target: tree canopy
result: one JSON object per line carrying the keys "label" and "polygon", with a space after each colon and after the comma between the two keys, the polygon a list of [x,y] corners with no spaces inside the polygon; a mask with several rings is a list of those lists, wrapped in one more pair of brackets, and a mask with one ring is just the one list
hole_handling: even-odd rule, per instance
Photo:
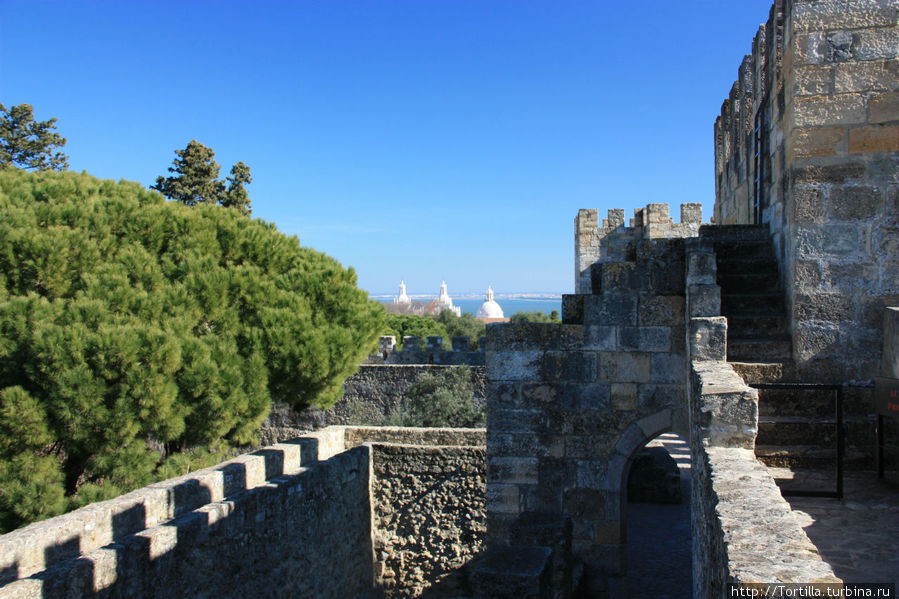
{"label": "tree canopy", "polygon": [[561,321],[557,310],[552,310],[549,315],[541,311],[537,310],[538,311],[523,311],[513,314],[510,318],[510,322],[527,323],[560,323]]}
{"label": "tree canopy", "polygon": [[34,121],[33,106],[26,104],[15,105],[8,109],[0,102],[0,170],[12,167],[28,170],[64,170],[68,167],[66,155],[56,149],[65,145],[67,140],[54,131],[57,118],[53,118],[46,121]]}
{"label": "tree canopy", "polygon": [[427,336],[440,336],[447,340],[449,334],[446,328],[443,324],[437,322],[436,319],[430,316],[418,315],[400,315],[387,313],[382,335],[394,335],[400,347],[404,336],[417,336],[422,343]]}
{"label": "tree canopy", "polygon": [[157,190],[169,199],[191,206],[202,204],[220,205],[235,208],[244,215],[251,215],[250,199],[244,186],[252,182],[249,166],[240,161],[231,168],[230,175],[224,182],[219,179],[220,167],[214,159],[214,150],[193,139],[184,150],[175,150],[176,157],[168,171],[175,176],[159,177],[151,188]]}
{"label": "tree canopy", "polygon": [[102,181],[82,173],[28,173],[13,169],[0,172],[0,391],[0,527],[5,529],[60,512],[74,496],[104,498],[147,483],[185,449],[223,442],[249,444],[273,401],[328,407],[341,395],[341,385],[372,348],[382,327],[383,309],[356,286],[356,274],[326,255],[301,247],[296,237],[283,236],[272,225],[212,206],[187,208],[131,182]]}

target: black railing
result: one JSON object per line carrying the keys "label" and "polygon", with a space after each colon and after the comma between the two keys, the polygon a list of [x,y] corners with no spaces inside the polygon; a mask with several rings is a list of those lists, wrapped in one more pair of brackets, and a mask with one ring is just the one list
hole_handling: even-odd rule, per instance
{"label": "black railing", "polygon": [[836,443],[835,490],[831,491],[792,489],[782,489],[782,496],[823,497],[842,499],[843,495],[843,463],[844,445],[843,406],[843,393],[841,385],[806,383],[757,383],[748,385],[759,390],[794,390],[831,391],[835,393],[834,409],[835,415]]}

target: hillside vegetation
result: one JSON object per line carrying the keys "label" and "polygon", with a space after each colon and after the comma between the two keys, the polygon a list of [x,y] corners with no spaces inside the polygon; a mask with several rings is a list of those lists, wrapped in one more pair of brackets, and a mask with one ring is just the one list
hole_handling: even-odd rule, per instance
{"label": "hillside vegetation", "polygon": [[329,407],[340,394],[341,385],[372,348],[383,323],[382,309],[357,287],[355,273],[323,254],[300,246],[298,239],[280,234],[274,226],[219,206],[183,206],[131,182],[102,181],[88,175],[65,172],[28,173],[11,168],[0,172],[0,527],[4,530],[185,471],[195,456],[223,444],[250,444],[272,401]]}

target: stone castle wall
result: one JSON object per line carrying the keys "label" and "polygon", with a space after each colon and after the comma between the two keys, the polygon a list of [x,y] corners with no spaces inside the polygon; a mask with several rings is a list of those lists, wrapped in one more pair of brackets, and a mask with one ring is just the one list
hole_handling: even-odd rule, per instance
{"label": "stone castle wall", "polygon": [[158,483],[108,501],[96,503],[58,517],[39,522],[0,537],[0,563],[7,585],[0,588],[0,598],[93,596],[112,597],[164,597],[189,596],[246,597],[270,595],[273,583],[284,593],[312,597],[364,597],[371,589],[372,568],[369,447],[361,447],[329,457],[337,441],[327,433],[291,443],[276,445],[196,473]]}
{"label": "stone castle wall", "polygon": [[738,71],[738,77],[715,125],[716,200],[713,219],[717,224],[768,223],[775,242],[790,310],[794,355],[801,377],[828,373],[835,382],[874,377],[880,357],[882,308],[899,303],[899,31],[899,2],[892,0],[777,0]]}
{"label": "stone castle wall", "polygon": [[[417,597],[427,588],[433,588],[428,597],[455,597],[460,595],[460,585],[464,584],[463,569],[481,549],[486,535],[486,457],[482,432],[479,446],[440,447],[415,447],[377,444],[372,446],[374,547],[379,569],[376,573],[376,584],[390,597]],[[431,534],[422,534],[425,529]]]}
{"label": "stone castle wall", "polygon": [[444,587],[451,571],[465,564],[477,549],[484,529],[485,478],[484,431],[473,429],[402,429],[330,427],[191,474],[162,482],[0,536],[0,598],[217,596],[222,597],[286,596],[359,598],[415,596],[429,586]]}
{"label": "stone castle wall", "polygon": [[397,351],[396,340],[394,336],[381,336],[379,340],[379,349],[377,354],[369,356],[365,363],[376,364],[429,364],[484,366],[484,336],[479,339],[480,350],[470,350],[470,336],[452,336],[451,341],[451,348],[444,344],[444,338],[440,336],[427,336],[422,345],[422,340],[417,336],[404,336],[402,340],[403,346],[401,351]]}
{"label": "stone castle wall", "polygon": [[[314,407],[298,411],[285,404],[275,404],[260,430],[261,444],[266,445],[295,437],[308,431],[334,425],[354,425],[383,422],[388,415],[399,406],[406,394],[407,388],[425,372],[435,373],[454,366],[423,364],[362,364],[356,374],[345,380],[343,397],[331,408],[325,411]],[[473,395],[476,402],[483,402],[485,395],[485,370],[483,366],[474,366],[470,368]]]}

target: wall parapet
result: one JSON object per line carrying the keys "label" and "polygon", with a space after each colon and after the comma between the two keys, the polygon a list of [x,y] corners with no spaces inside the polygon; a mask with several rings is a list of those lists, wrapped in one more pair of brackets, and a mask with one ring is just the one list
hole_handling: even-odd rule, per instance
{"label": "wall parapet", "polygon": [[691,386],[690,390],[692,487],[691,514],[693,535],[694,597],[714,599],[725,596],[726,583],[747,584],[762,582],[796,582],[840,585],[840,581],[809,539],[765,466],[755,458],[754,446],[758,425],[758,392],[748,386],[725,360],[726,318],[692,318],[690,322]]}
{"label": "wall parapet", "polygon": [[668,239],[694,237],[698,235],[702,217],[702,203],[685,203],[680,206],[680,223],[675,223],[669,214],[669,204],[653,203],[634,210],[634,217],[625,226],[625,210],[612,208],[600,223],[597,209],[580,209],[575,219],[575,294],[587,294],[594,292],[591,280],[591,266],[599,262],[611,261],[616,262],[626,261],[629,250],[634,241],[642,239]]}
{"label": "wall parapet", "polygon": [[[273,588],[300,596],[323,597],[344,596],[361,598],[379,595],[378,585],[392,597],[406,588],[443,584],[479,549],[485,526],[485,430],[333,426],[185,476],[161,482],[0,536],[1,598],[91,596],[125,597],[214,595],[219,596],[270,596]],[[441,558],[432,566],[421,563],[403,574],[404,586],[392,594],[383,577],[412,545],[426,546]],[[471,545],[455,546],[422,524],[440,516],[440,506],[449,502],[457,506],[441,530],[455,526]],[[441,501],[423,504],[403,486],[411,480]],[[374,538],[391,550],[375,557]]]}

